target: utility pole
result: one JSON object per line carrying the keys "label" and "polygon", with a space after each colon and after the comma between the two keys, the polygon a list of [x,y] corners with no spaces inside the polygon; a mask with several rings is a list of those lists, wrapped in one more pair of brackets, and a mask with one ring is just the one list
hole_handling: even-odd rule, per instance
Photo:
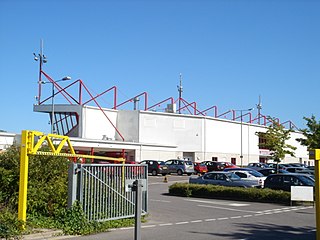
{"label": "utility pole", "polygon": [[181,101],[183,89],[182,82],[182,75],[180,72],[180,81],[179,86],[177,86],[179,94],[179,100],[178,104],[179,114],[181,114]]}

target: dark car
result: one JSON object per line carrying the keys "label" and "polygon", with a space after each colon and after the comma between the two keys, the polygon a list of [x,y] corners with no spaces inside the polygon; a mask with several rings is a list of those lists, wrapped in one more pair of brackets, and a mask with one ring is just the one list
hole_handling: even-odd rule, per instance
{"label": "dark car", "polygon": [[203,174],[207,172],[208,172],[207,166],[205,164],[199,163],[194,163],[194,170],[196,174]]}
{"label": "dark car", "polygon": [[281,173],[279,174],[272,174],[268,176],[264,183],[264,187],[272,189],[277,190],[291,191],[291,186],[315,186],[315,181],[311,178],[306,175],[301,174],[289,173]]}
{"label": "dark car", "polygon": [[265,163],[249,163],[247,167],[250,168],[269,168],[269,165]]}
{"label": "dark car", "polygon": [[194,177],[190,177],[189,179],[189,183],[192,184],[209,184],[225,186],[234,187],[238,187],[249,188],[253,187],[260,188],[261,186],[257,183],[254,181],[249,181],[243,180],[238,176],[232,172],[217,171],[213,171],[205,174],[196,178]]}
{"label": "dark car", "polygon": [[223,162],[211,161],[205,161],[201,162],[201,164],[205,164],[206,165],[209,172],[212,171],[221,171],[225,169],[225,166]]}
{"label": "dark car", "polygon": [[168,167],[165,163],[164,161],[150,160],[144,160],[139,163],[141,164],[147,164],[148,166],[148,173],[150,173],[154,176],[158,176],[156,175],[161,174],[164,176],[167,175],[168,171]]}
{"label": "dark car", "polygon": [[255,170],[259,172],[265,176],[269,176],[271,174],[276,174],[277,172],[275,168],[252,168]]}

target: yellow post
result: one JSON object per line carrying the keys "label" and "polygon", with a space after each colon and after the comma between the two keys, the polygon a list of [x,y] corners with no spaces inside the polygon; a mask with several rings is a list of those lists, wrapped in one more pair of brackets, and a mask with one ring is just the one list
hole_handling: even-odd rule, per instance
{"label": "yellow post", "polygon": [[320,157],[320,149],[309,150],[309,158],[315,160],[315,192],[316,218],[316,239],[319,240],[320,240],[320,217],[319,213],[320,209],[320,188],[319,183],[320,183],[319,179],[320,175],[319,176],[320,170],[320,163],[319,165]]}
{"label": "yellow post", "polygon": [[23,221],[25,224],[26,220],[27,199],[27,194],[28,174],[28,132],[30,131],[23,130],[22,133],[21,145],[20,162],[20,174],[19,189],[19,193],[18,214],[18,219]]}

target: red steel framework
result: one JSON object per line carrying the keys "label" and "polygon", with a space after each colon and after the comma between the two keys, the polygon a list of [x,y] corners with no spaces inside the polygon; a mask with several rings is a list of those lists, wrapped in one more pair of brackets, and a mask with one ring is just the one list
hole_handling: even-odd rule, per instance
{"label": "red steel framework", "polygon": [[[219,114],[218,109],[216,105],[210,107],[204,110],[198,110],[196,102],[189,102],[181,97],[176,100],[172,97],[167,98],[151,106],[148,106],[148,92],[143,92],[118,104],[117,91],[117,87],[113,86],[106,90],[94,96],[89,90],[82,80],[78,79],[65,87],[62,87],[40,68],[41,77],[39,75],[38,97],[37,97],[39,106],[46,103],[58,94],[62,95],[67,102],[72,105],[86,105],[93,102],[101,111],[123,141],[125,141],[124,137],[107,115],[98,101],[98,99],[104,96],[108,93],[113,92],[113,102],[110,108],[115,110],[133,101],[137,98],[143,96],[144,102],[144,111],[154,111],[154,107],[159,107],[163,104],[172,104],[179,102],[180,108],[176,110],[178,114],[182,111],[187,112],[187,114],[194,115],[209,116],[208,112],[212,110],[213,112],[212,117],[226,119],[234,121],[241,121],[241,116],[236,113],[240,111],[230,110]],[[57,112],[54,117],[57,129],[61,129],[62,134],[66,135],[78,125],[79,121],[79,117],[77,113],[65,113]],[[272,122],[269,117],[261,114],[253,118],[251,112],[242,115],[242,121],[244,116],[246,117],[244,122],[269,126]],[[55,86],[54,87],[58,90],[55,94],[48,97],[41,101],[42,83],[41,79],[42,75]],[[298,129],[290,120],[282,123],[281,125],[290,129]],[[78,93],[76,97],[69,92],[70,88],[78,84]],[[85,92],[90,98],[85,100],[84,101],[83,97]],[[274,119],[280,124],[280,120],[276,118]]]}

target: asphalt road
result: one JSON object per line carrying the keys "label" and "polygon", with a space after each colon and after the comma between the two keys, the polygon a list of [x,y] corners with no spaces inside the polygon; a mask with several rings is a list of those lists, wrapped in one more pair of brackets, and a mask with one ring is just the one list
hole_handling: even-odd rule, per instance
{"label": "asphalt road", "polygon": [[[178,181],[187,181],[188,177],[184,176],[175,176],[173,175],[168,177],[168,183],[163,183],[163,177],[149,177],[149,215],[146,223],[143,223],[141,230],[142,240],[164,240],[168,239],[177,240],[218,240],[222,239],[241,240],[267,240],[274,239],[307,240],[316,239],[315,224],[315,208],[312,206],[288,206],[272,204],[217,200],[194,198],[175,197],[166,195],[168,191],[168,186]],[[73,239],[104,240],[134,240],[134,227],[129,228],[113,229],[111,231],[94,235],[73,238]]]}

